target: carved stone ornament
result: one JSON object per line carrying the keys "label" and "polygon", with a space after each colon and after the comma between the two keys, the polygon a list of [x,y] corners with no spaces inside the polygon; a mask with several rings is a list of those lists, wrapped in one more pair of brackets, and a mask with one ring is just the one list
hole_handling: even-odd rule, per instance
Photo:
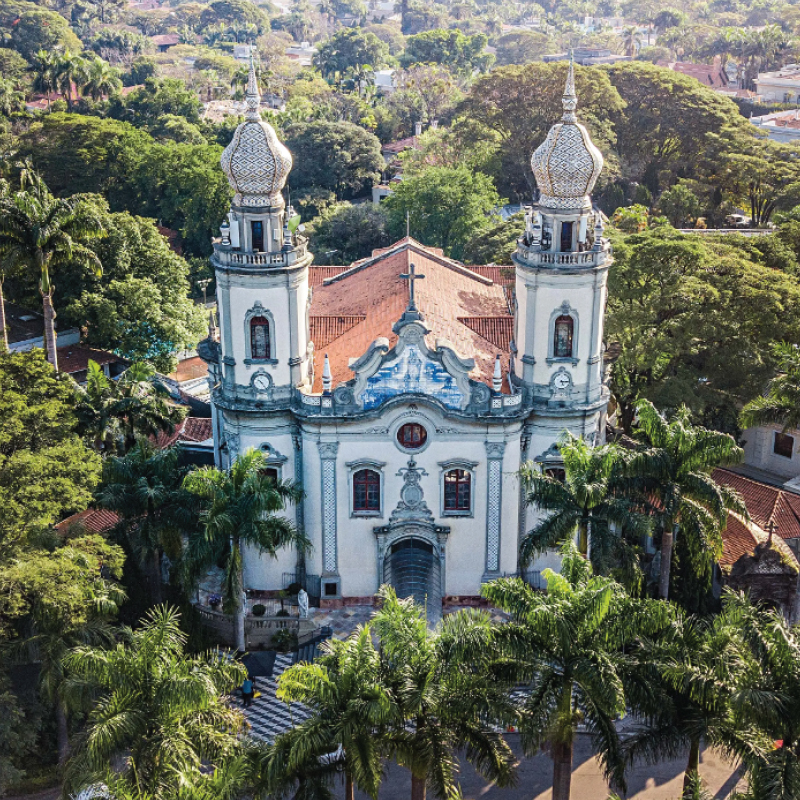
{"label": "carved stone ornament", "polygon": [[397,475],[403,478],[404,484],[401,490],[401,499],[397,506],[390,516],[389,525],[402,521],[414,520],[433,523],[434,518],[424,499],[424,494],[421,484],[421,478],[428,475],[426,471],[417,467],[415,460],[411,458],[408,463],[408,467],[399,469]]}
{"label": "carved stone ornament", "polygon": [[429,331],[420,320],[403,324],[398,330],[398,340],[394,348],[390,349],[388,339],[378,338],[363,356],[350,365],[356,376],[351,385],[356,402],[366,410],[376,408],[394,397],[412,394],[426,395],[438,401],[447,408],[462,410],[469,404],[471,396],[469,373],[474,367],[474,359],[461,358],[445,340],[437,340],[435,350],[430,350],[424,338]]}
{"label": "carved stone ornament", "polygon": [[318,446],[321,458],[324,459],[335,459],[337,455],[339,446],[339,442],[320,442]]}

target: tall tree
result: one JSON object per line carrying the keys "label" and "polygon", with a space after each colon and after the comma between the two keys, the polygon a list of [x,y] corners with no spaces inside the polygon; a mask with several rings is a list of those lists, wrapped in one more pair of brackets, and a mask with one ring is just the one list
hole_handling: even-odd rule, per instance
{"label": "tall tree", "polygon": [[445,616],[435,632],[430,631],[423,613],[410,599],[399,600],[390,586],[380,589],[381,609],[372,617],[371,628],[378,638],[382,664],[383,685],[387,686],[397,708],[394,726],[386,733],[388,754],[412,773],[411,800],[425,800],[428,786],[438,797],[456,797],[460,795],[458,783],[458,753],[464,753],[466,758],[483,777],[501,787],[514,784],[513,754],[496,728],[512,721],[515,712],[509,701],[509,675],[502,660],[496,658],[493,628],[487,612],[463,611]]}
{"label": "tall tree", "polygon": [[314,58],[314,64],[318,67],[325,78],[340,84],[347,70],[366,66],[374,68],[382,67],[388,57],[388,47],[373,33],[356,28],[345,28],[337,32],[320,47]]}
{"label": "tall tree", "polygon": [[166,553],[172,561],[177,563],[180,556],[183,533],[193,527],[197,519],[192,495],[182,488],[184,473],[178,466],[178,451],[173,448],[158,450],[146,439],[140,438],[134,448],[125,456],[108,458],[104,463],[103,479],[98,495],[98,505],[116,512],[120,516],[130,548],[149,575],[151,602],[156,605],[162,603],[162,578],[161,569],[162,555]]}
{"label": "tall tree", "polygon": [[57,369],[57,343],[55,331],[55,312],[52,301],[53,289],[52,275],[70,262],[82,263],[99,274],[103,268],[95,253],[84,243],[103,234],[102,227],[89,206],[72,199],[57,199],[52,196],[42,178],[26,167],[22,172],[20,190],[0,200],[0,257],[4,262],[27,268],[39,275],[39,286],[44,309],[46,351],[48,360]]}
{"label": "tall tree", "polygon": [[647,399],[637,403],[637,425],[634,434],[644,446],[632,455],[627,471],[640,480],[638,492],[654,517],[661,536],[659,598],[666,600],[669,595],[674,543],[678,533],[685,537],[693,568],[697,571],[721,555],[722,543],[721,533],[731,510],[747,515],[743,502],[735,491],[714,481],[710,474],[715,468],[738,463],[743,458],[743,452],[730,435],[693,425],[689,410],[684,406],[668,422]]}
{"label": "tall tree", "polygon": [[354,800],[355,786],[376,800],[382,776],[382,739],[380,731],[385,730],[396,714],[393,700],[386,686],[382,683],[380,655],[372,639],[370,626],[360,626],[345,641],[331,639],[323,645],[322,655],[311,664],[300,663],[284,671],[279,680],[277,697],[286,702],[300,702],[311,710],[311,718],[282,736],[266,766],[271,778],[281,784],[286,771],[293,779],[296,772],[314,760],[329,757],[341,747],[345,777],[345,800]]}
{"label": "tall tree", "polygon": [[303,550],[310,546],[306,536],[281,514],[289,503],[298,501],[303,495],[299,485],[288,482],[276,482],[265,475],[266,459],[262,452],[250,449],[235,459],[229,471],[208,467],[195,470],[185,477],[184,487],[200,499],[202,529],[189,535],[185,548],[184,563],[186,584],[191,584],[203,570],[224,560],[225,580],[224,608],[235,615],[237,649],[244,652],[246,648],[244,628],[243,583],[243,546],[249,546],[275,557],[281,548],[291,545]]}
{"label": "tall tree", "polygon": [[748,403],[742,410],[740,421],[743,429],[768,424],[781,424],[784,431],[793,428],[800,428],[800,350],[797,345],[783,342],[774,345],[774,353],[779,363],[779,374],[771,381],[766,395],[758,397]]}
{"label": "tall tree", "polygon": [[239,736],[244,724],[242,713],[231,706],[227,697],[247,674],[240,662],[223,658],[215,651],[193,656],[185,653],[187,638],[180,627],[180,615],[173,609],[162,607],[152,610],[135,631],[125,630],[123,640],[108,650],[85,646],[73,648],[64,661],[72,676],[68,689],[75,694],[91,691],[97,697],[88,714],[86,733],[68,769],[67,786],[75,789],[104,779],[115,762],[124,765],[118,776],[129,786],[162,798],[179,787],[183,776],[196,777],[205,769],[223,764],[240,754]]}
{"label": "tall tree", "polygon": [[640,577],[636,547],[651,530],[650,521],[637,506],[637,501],[627,496],[625,482],[626,453],[614,444],[592,448],[580,438],[569,436],[560,442],[559,449],[564,467],[564,480],[540,470],[539,466],[529,463],[523,466],[520,474],[526,488],[526,502],[547,514],[522,539],[520,545],[520,564],[524,569],[536,554],[577,538],[578,549],[587,556],[598,574],[613,574],[630,588],[638,588]]}
{"label": "tall tree", "polygon": [[58,54],[43,50],[39,50],[35,55],[31,69],[33,76],[33,80],[32,84],[34,91],[46,94],[48,110],[50,109],[52,92],[56,90],[57,84]]}
{"label": "tall tree", "polygon": [[426,245],[443,248],[446,255],[461,259],[468,237],[492,224],[494,211],[502,203],[491,179],[480,173],[474,173],[465,166],[453,167],[433,167],[400,183],[385,203],[389,213],[389,235],[396,240],[405,235],[407,219],[412,236]]}
{"label": "tall tree", "polygon": [[70,377],[55,372],[45,360],[40,349],[24,353],[0,353],[0,525],[0,561],[4,561],[19,549],[28,546],[39,530],[53,524],[66,515],[84,510],[91,499],[100,471],[100,458],[84,445],[76,431],[74,383]]}
{"label": "tall tree", "polygon": [[105,96],[115,95],[122,88],[122,82],[118,70],[111,66],[100,57],[95,57],[86,64],[85,78],[82,88],[83,93],[95,101],[99,101]]}
{"label": "tall tree", "polygon": [[515,662],[520,680],[531,686],[519,723],[524,751],[531,756],[546,744],[553,760],[553,800],[570,800],[574,740],[580,721],[587,727],[607,776],[619,787],[625,789],[624,768],[621,745],[615,726],[616,719],[626,713],[625,679],[633,663],[627,651],[641,637],[654,635],[667,626],[671,613],[669,605],[655,601],[633,599],[613,580],[592,575],[591,566],[570,542],[563,548],[561,574],[546,569],[547,593],[538,593],[518,578],[504,578],[482,586],[482,594],[496,607],[511,613],[510,623],[497,627],[496,638],[498,648]]}
{"label": "tall tree", "polygon": [[88,80],[89,67],[85,59],[78,55],[67,51],[62,54],[58,55],[55,66],[55,77],[56,87],[61,94],[66,97],[68,106],[71,111],[75,96],[80,94],[82,88]]}
{"label": "tall tree", "polygon": [[[69,754],[68,697],[64,658],[70,648],[83,644],[105,646],[113,642],[114,635],[110,625],[126,595],[112,578],[121,578],[124,556],[120,548],[105,541],[102,537],[94,535],[71,539],[51,552],[43,550],[26,551],[0,569],[0,634],[11,634],[12,654],[20,663],[37,663],[39,667],[39,686],[43,699],[55,711],[59,762],[63,766]],[[14,630],[20,635],[15,639]]]}

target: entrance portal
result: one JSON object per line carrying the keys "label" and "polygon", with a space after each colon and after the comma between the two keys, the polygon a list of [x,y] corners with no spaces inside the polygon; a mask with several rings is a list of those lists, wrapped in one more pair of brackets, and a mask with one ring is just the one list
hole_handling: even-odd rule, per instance
{"label": "entrance portal", "polygon": [[394,588],[398,596],[402,598],[412,597],[417,605],[425,609],[429,621],[435,624],[441,615],[442,593],[439,557],[430,543],[420,538],[408,537],[399,540],[392,544],[385,560],[384,573],[384,580]]}

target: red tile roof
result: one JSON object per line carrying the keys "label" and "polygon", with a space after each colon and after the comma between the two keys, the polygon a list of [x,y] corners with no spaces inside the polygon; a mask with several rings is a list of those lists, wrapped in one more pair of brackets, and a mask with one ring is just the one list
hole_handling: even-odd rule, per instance
{"label": "red tile roof", "polygon": [[394,142],[388,143],[382,146],[381,149],[383,153],[400,153],[407,149],[415,149],[419,138],[415,136],[411,136]]}
{"label": "red tile roof", "polygon": [[348,316],[311,316],[309,319],[311,339],[317,348],[323,348],[367,318],[363,315],[350,315]]}
{"label": "red tile roof", "polygon": [[710,64],[698,64],[686,62],[675,62],[669,64],[670,69],[696,79],[706,86],[716,89],[726,88],[729,84],[729,80],[727,75],[720,63]]}
{"label": "red tile roof", "polygon": [[312,288],[322,284],[324,280],[339,274],[349,269],[349,266],[337,266],[311,265],[309,269],[309,284]]}
{"label": "red tile roof", "polygon": [[[723,554],[719,562],[721,568],[725,571],[729,570],[739,559],[746,555],[751,555],[758,544],[765,543],[768,539],[768,533],[752,522],[748,523],[736,514],[729,514],[726,528],[723,532]],[[780,551],[783,556],[796,563],[796,558],[790,549],[781,538],[774,536],[773,541],[773,547]]]}
{"label": "red tile roof", "polygon": [[[407,271],[411,261],[425,278],[416,284],[417,304],[431,333],[427,337],[428,347],[435,348],[437,339],[447,340],[461,356],[474,358],[476,363],[471,377],[491,384],[495,357],[499,350],[505,375],[509,362],[508,341],[499,346],[476,331],[476,327],[502,341],[507,338],[504,332],[512,322],[503,286],[476,271],[442,255],[441,249],[425,247],[409,237],[387,248],[376,250],[371,257],[354,263],[351,267],[327,279],[314,289],[310,317],[362,318],[324,345],[315,344],[314,368],[315,378],[314,392],[320,392],[324,354],[329,355],[334,386],[355,376],[349,368],[350,359],[360,357],[378,337],[387,337],[392,347],[398,338],[392,329],[408,305],[408,284],[398,276]],[[335,332],[329,325],[324,331],[328,334]],[[477,322],[477,318],[488,318],[487,323]],[[470,325],[465,324],[461,319],[470,319]]]}
{"label": "red tile roof", "polygon": [[157,46],[169,46],[176,45],[180,42],[180,38],[178,34],[158,34],[150,37],[151,42]]}
{"label": "red tile roof", "polygon": [[752,479],[726,469],[718,469],[713,472],[714,479],[720,483],[735,489],[742,497],[752,520],[762,529],[768,530],[771,522],[775,525],[774,532],[784,540],[800,537],[800,495]]}
{"label": "red tile roof", "polygon": [[202,442],[212,438],[212,419],[188,417],[175,427],[172,433],[159,432],[155,439],[156,446],[160,449],[165,449],[174,445],[179,442]]}
{"label": "red tile roof", "polygon": [[208,375],[208,367],[207,363],[197,356],[178,362],[175,372],[169,373],[169,377],[181,383],[203,377]]}
{"label": "red tile roof", "polygon": [[107,351],[95,349],[79,344],[58,347],[58,366],[60,371],[70,374],[74,374],[88,369],[89,360],[96,361],[100,366],[125,361],[116,355]]}
{"label": "red tile roof", "polygon": [[64,534],[74,527],[79,527],[84,529],[89,532],[98,533],[104,533],[116,526],[119,521],[119,517],[115,512],[102,509],[89,509],[73,515],[58,523],[55,527],[60,533]]}
{"label": "red tile roof", "polygon": [[503,351],[508,351],[514,335],[513,326],[513,317],[506,316],[498,317],[459,317],[458,320],[479,335]]}

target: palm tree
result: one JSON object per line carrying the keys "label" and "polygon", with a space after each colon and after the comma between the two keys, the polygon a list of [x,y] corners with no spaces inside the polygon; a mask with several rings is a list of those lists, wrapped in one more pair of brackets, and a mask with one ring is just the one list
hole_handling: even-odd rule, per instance
{"label": "palm tree", "polygon": [[18,85],[11,79],[0,77],[0,114],[9,118],[13,114],[22,111],[25,107],[25,97],[23,92],[19,90]]}
{"label": "palm tree", "polygon": [[[114,641],[114,631],[109,625],[125,598],[125,592],[111,578],[121,578],[122,554],[119,550],[119,561],[103,557],[96,541],[88,538],[71,542],[47,555],[47,568],[58,570],[61,581],[68,575],[69,585],[60,592],[38,590],[30,594],[29,636],[12,649],[25,659],[25,663],[37,663],[39,670],[39,689],[46,702],[55,709],[58,759],[61,766],[69,756],[68,713],[70,705],[66,682],[65,656],[70,649],[79,645],[107,646]],[[25,589],[6,576],[5,591],[19,599]],[[22,570],[37,563],[32,559],[22,565]],[[39,580],[46,579],[47,571],[39,572]]]}
{"label": "palm tree", "polygon": [[54,368],[58,369],[55,327],[55,312],[52,301],[53,287],[51,275],[70,263],[86,267],[99,276],[102,271],[100,260],[84,243],[103,234],[104,230],[91,205],[71,199],[57,199],[52,196],[43,180],[32,170],[26,168],[22,170],[20,190],[0,200],[0,259],[3,263],[35,270],[40,276],[40,290],[43,300],[47,357]]}
{"label": "palm tree", "polygon": [[56,53],[43,50],[40,50],[35,54],[31,68],[33,75],[33,81],[32,86],[33,90],[45,94],[47,99],[48,111],[51,105],[51,93],[56,90],[57,78],[57,71],[58,57]]}
{"label": "palm tree", "polygon": [[97,500],[101,507],[114,511],[120,516],[131,548],[142,566],[150,572],[151,599],[154,605],[162,602],[161,562],[163,553],[167,551],[172,561],[177,561],[180,554],[182,532],[192,528],[197,516],[193,509],[195,497],[182,488],[184,473],[178,466],[178,451],[173,448],[158,450],[146,439],[140,438],[134,448],[126,456],[109,458],[104,462],[103,479]]}
{"label": "palm tree", "polygon": [[745,429],[758,426],[778,424],[782,425],[783,431],[794,428],[800,428],[800,348],[793,344],[779,343],[773,346],[773,353],[779,363],[780,374],[771,381],[766,395],[755,399],[747,404],[741,412],[740,425]]}
{"label": "palm tree", "polygon": [[185,653],[187,638],[180,626],[180,616],[175,609],[161,607],[151,610],[136,630],[123,629],[123,640],[108,650],[84,646],[73,649],[64,659],[71,676],[67,686],[75,695],[92,691],[97,698],[89,712],[85,734],[67,772],[67,786],[80,787],[105,779],[112,765],[124,765],[119,775],[130,787],[162,797],[180,787],[183,775],[199,775],[202,770],[222,764],[239,754],[239,736],[244,724],[242,713],[230,705],[227,696],[247,675],[243,665],[214,651],[192,656]]}
{"label": "palm tree", "polygon": [[246,648],[244,633],[243,578],[243,545],[248,545],[274,557],[281,548],[292,545],[304,551],[311,545],[305,535],[279,513],[285,510],[287,503],[299,501],[304,494],[298,484],[273,480],[265,475],[266,461],[264,454],[250,448],[234,461],[229,471],[208,467],[195,470],[186,476],[184,483],[186,489],[200,498],[202,529],[188,537],[184,559],[185,585],[191,585],[202,571],[223,559],[225,563],[225,589],[224,608],[236,616],[236,647],[243,652]]}
{"label": "palm tree", "polygon": [[615,444],[592,448],[580,438],[568,435],[558,447],[565,467],[563,481],[529,462],[519,471],[527,492],[527,503],[543,512],[549,512],[522,540],[520,546],[520,567],[526,568],[534,556],[577,536],[578,548],[591,559],[595,571],[602,575],[611,572],[624,578],[624,583],[631,588],[641,582],[636,546],[651,530],[651,520],[640,511],[639,505],[628,497],[625,475],[626,453]]}
{"label": "palm tree", "polygon": [[626,652],[640,637],[656,634],[668,625],[672,607],[654,600],[631,599],[620,585],[608,578],[593,576],[590,563],[580,555],[572,541],[563,547],[561,574],[546,569],[547,593],[538,593],[518,578],[503,578],[485,585],[481,591],[491,604],[512,614],[510,623],[498,626],[495,636],[498,649],[514,662],[520,679],[531,687],[519,720],[523,749],[530,756],[546,744],[553,760],[553,800],[569,800],[574,742],[578,724],[582,722],[592,736],[607,776],[623,790],[625,786],[621,745],[613,722],[626,711],[624,680],[632,665],[632,655]]}
{"label": "palm tree", "polygon": [[626,26],[622,32],[622,41],[625,55],[632,58],[636,55],[641,46],[641,37],[638,26],[633,25],[631,26]]}
{"label": "palm tree", "polygon": [[194,28],[188,25],[183,25],[178,30],[179,42],[182,44],[192,45],[196,43],[196,34]]}
{"label": "palm tree", "polygon": [[409,599],[399,601],[392,588],[385,586],[378,592],[382,605],[371,621],[372,632],[378,636],[383,685],[387,687],[396,706],[396,721],[385,734],[385,753],[412,772],[411,800],[425,800],[428,785],[438,797],[456,797],[460,794],[458,786],[458,753],[463,752],[468,760],[483,777],[501,787],[513,784],[514,757],[509,747],[493,726],[511,722],[516,716],[508,694],[510,686],[503,664],[496,661],[493,629],[488,613],[465,610],[445,617],[435,632],[429,631],[423,612]]}
{"label": "palm tree", "polygon": [[751,764],[762,755],[765,738],[748,718],[736,719],[734,701],[739,690],[738,685],[749,666],[739,632],[739,626],[728,604],[721,614],[711,617],[678,617],[657,641],[641,643],[635,653],[642,673],[629,683],[628,701],[642,723],[623,745],[629,766],[641,758],[652,764],[689,753],[683,788],[683,800],[692,800],[699,776],[700,751],[702,743],[724,753],[730,762],[739,761]]}
{"label": "palm tree", "polygon": [[729,510],[747,517],[747,511],[740,497],[735,491],[714,481],[710,473],[717,467],[739,463],[744,454],[730,435],[693,425],[690,411],[684,406],[668,422],[648,400],[642,400],[637,403],[638,422],[633,434],[643,445],[628,461],[627,473],[638,481],[637,491],[644,507],[648,507],[661,534],[661,553],[659,595],[664,600],[668,599],[674,542],[679,530],[686,538],[687,549],[694,565],[698,566],[721,556],[721,532],[725,526]]}
{"label": "palm tree", "polygon": [[736,708],[738,720],[756,723],[766,734],[772,746],[762,758],[755,760],[748,770],[748,791],[744,796],[750,800],[792,800],[800,795],[800,658],[800,641],[797,627],[791,627],[780,612],[755,607],[743,596],[728,592],[723,600],[727,613],[736,627],[747,651],[748,661],[746,672],[737,682]]}
{"label": "palm tree", "polygon": [[329,640],[323,646],[322,655],[312,664],[301,663],[289,668],[280,676],[277,697],[286,702],[302,702],[312,711],[312,717],[283,736],[284,740],[276,743],[275,755],[280,754],[280,759],[268,760],[269,770],[282,784],[287,774],[291,781],[306,764],[327,757],[341,748],[345,781],[345,800],[354,800],[354,786],[376,800],[382,775],[381,738],[378,731],[385,728],[396,715],[396,709],[389,693],[381,682],[380,656],[374,645],[369,625],[360,627],[345,640]]}
{"label": "palm tree", "polygon": [[109,379],[98,364],[90,360],[88,364],[86,387],[76,387],[78,398],[76,409],[82,434],[96,451],[109,453],[116,450],[121,456],[135,446],[138,436],[154,437],[161,433],[171,434],[186,415],[186,408],[173,402],[165,388],[154,380],[155,372],[151,366],[142,362],[134,362],[115,382]]}
{"label": "palm tree", "polygon": [[66,97],[68,106],[71,111],[73,103],[73,87],[79,95],[82,86],[88,81],[89,68],[85,59],[78,55],[74,55],[68,50],[58,57],[55,68],[56,88]]}
{"label": "palm tree", "polygon": [[99,101],[105,96],[113,95],[121,89],[122,85],[118,70],[112,67],[105,61],[99,57],[95,57],[89,62],[87,78],[83,87],[83,93],[95,101]]}

